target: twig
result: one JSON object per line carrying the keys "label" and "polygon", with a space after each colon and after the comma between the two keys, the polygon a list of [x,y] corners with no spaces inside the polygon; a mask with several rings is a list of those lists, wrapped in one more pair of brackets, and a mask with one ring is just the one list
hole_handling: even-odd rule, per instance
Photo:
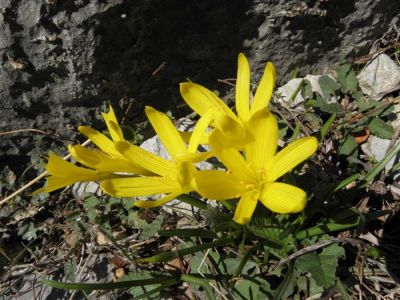
{"label": "twig", "polygon": [[50,134],[46,132],[41,130],[36,129],[32,129],[26,128],[28,129],[21,129],[9,131],[0,133],[0,136],[7,135],[7,134],[11,134],[23,132],[35,132],[47,135]]}
{"label": "twig", "polygon": [[313,251],[323,248],[332,244],[337,243],[343,242],[343,240],[338,238],[333,238],[331,239],[322,241],[316,244],[309,246],[306,247],[292,254],[287,257],[280,260],[274,269],[278,268],[294,259],[301,256]]}
{"label": "twig", "polygon": [[[0,201],[0,206],[4,204],[24,191],[37,182],[43,178],[48,175],[48,172],[46,171],[41,174],[26,184],[10,195],[1,200]],[[85,146],[89,144],[90,142],[89,138],[88,140],[81,144],[81,146]],[[71,154],[69,154],[65,156],[63,158],[65,161],[71,157]]]}

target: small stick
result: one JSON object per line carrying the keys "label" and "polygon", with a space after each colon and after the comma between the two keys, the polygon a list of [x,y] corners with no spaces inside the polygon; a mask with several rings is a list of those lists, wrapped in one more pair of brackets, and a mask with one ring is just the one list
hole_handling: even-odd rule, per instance
{"label": "small stick", "polygon": [[28,128],[26,129],[22,129],[10,131],[0,133],[0,136],[22,132],[35,132],[47,135],[50,134],[46,132],[41,130],[36,129],[32,129]]}
{"label": "small stick", "polygon": [[[48,172],[46,171],[41,174],[23,186],[13,193],[1,200],[0,201],[0,206],[7,202],[24,191],[31,186],[43,178],[48,175]],[[88,140],[81,144],[81,146],[85,146],[89,144],[90,142],[89,138]],[[71,157],[71,154],[69,154],[65,156],[63,158],[65,161]]]}

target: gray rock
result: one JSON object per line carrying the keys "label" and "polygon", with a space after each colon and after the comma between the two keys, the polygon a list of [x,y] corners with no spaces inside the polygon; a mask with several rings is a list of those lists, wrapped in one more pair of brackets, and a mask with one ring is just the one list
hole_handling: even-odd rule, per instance
{"label": "gray rock", "polygon": [[400,68],[399,64],[392,60],[388,55],[384,54],[380,54],[367,64],[360,73],[357,77],[359,81],[360,88],[362,89],[363,93],[369,96],[374,99],[379,100],[387,94],[394,91],[400,89]]}
{"label": "gray rock", "polygon": [[[237,53],[244,50],[251,59],[256,80],[261,75],[266,61],[271,59],[277,67],[279,78],[287,79],[296,67],[303,74],[323,71],[343,59],[351,59],[368,53],[370,45],[387,31],[390,23],[398,21],[400,1],[384,0],[354,0],[301,1],[293,0],[199,1],[193,2],[148,0],[139,2],[116,0],[48,1],[37,0],[9,1],[0,2],[0,132],[29,128],[41,129],[49,133],[42,138],[42,147],[32,132],[24,132],[2,136],[0,140],[0,170],[7,164],[20,175],[31,158],[27,154],[33,150],[64,148],[76,135],[76,126],[84,124],[99,128],[103,125],[99,113],[110,100],[115,105],[121,98],[125,107],[116,113],[123,113],[130,98],[137,99],[126,121],[131,125],[144,120],[143,105],[152,105],[165,111],[170,110],[176,115],[185,115],[187,110],[182,108],[177,84],[187,78],[213,89],[218,88],[223,93],[230,87],[216,84],[219,78],[235,77]],[[153,73],[161,65],[165,66]]]}
{"label": "gray rock", "polygon": [[[368,155],[370,158],[374,158],[375,160],[380,161],[384,158],[389,145],[391,141],[386,139],[382,139],[378,137],[371,135],[368,139],[366,143],[362,144],[362,149],[366,155]],[[390,170],[390,169],[394,164],[398,162],[399,158],[400,157],[396,156],[386,164],[385,169],[386,170]],[[399,139],[396,143],[396,145],[399,141]]]}
{"label": "gray rock", "polygon": [[[277,88],[276,94],[278,95],[277,100],[279,102],[284,102],[297,109],[302,110],[302,106],[301,106],[304,101],[300,91],[296,95],[290,103],[291,99],[296,92],[303,80],[309,81],[313,92],[320,93],[318,94],[322,95],[322,91],[320,86],[319,81],[322,75],[313,75],[309,74],[302,78],[296,78],[291,80],[281,87]],[[329,101],[334,102],[338,101],[334,97]],[[334,80],[333,76],[329,76],[330,78]]]}

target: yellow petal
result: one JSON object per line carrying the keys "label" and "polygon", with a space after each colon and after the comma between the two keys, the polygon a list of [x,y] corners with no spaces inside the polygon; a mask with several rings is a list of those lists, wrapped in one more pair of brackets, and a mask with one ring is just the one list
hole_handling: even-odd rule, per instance
{"label": "yellow petal", "polygon": [[275,154],[277,148],[278,136],[278,127],[277,122],[274,116],[266,109],[262,109],[257,112],[251,117],[247,127],[256,138],[256,139],[250,142],[246,146],[246,160],[252,163],[256,167],[265,169]]}
{"label": "yellow petal", "polygon": [[113,109],[111,105],[109,107],[109,112],[107,113],[102,113],[103,118],[105,121],[108,128],[110,134],[114,142],[121,141],[125,140],[124,139],[124,138],[122,130],[118,124],[118,122]]}
{"label": "yellow petal", "polygon": [[237,223],[241,224],[245,224],[249,222],[258,202],[259,192],[255,191],[250,191],[243,194],[243,195],[241,199],[240,199],[235,211],[234,220]]}
{"label": "yellow petal", "polygon": [[169,176],[176,177],[176,169],[175,164],[143,149],[127,142],[116,142],[116,147],[120,153],[126,157],[132,164],[139,166],[153,173],[157,174],[161,176]]}
{"label": "yellow petal", "polygon": [[177,192],[181,193],[179,185],[171,179],[162,177],[130,177],[126,178],[120,178],[105,180],[102,182],[101,187],[104,192],[110,195],[118,197],[129,197],[148,196],[158,194]]}
{"label": "yellow petal", "polygon": [[[182,131],[178,131],[181,137],[185,142],[185,143],[189,144],[192,136],[193,132]],[[202,145],[207,145],[208,143],[209,136],[209,132],[203,132],[202,136],[200,138],[199,144]]]}
{"label": "yellow petal", "polygon": [[99,173],[94,170],[92,170],[76,166],[64,160],[53,153],[49,152],[49,159],[46,165],[46,169],[50,176],[46,178],[47,182],[44,188],[44,192],[50,192],[77,182],[81,182],[94,181],[101,180],[107,178],[112,178],[118,176],[111,173]]}
{"label": "yellow petal", "polygon": [[64,160],[60,157],[51,152],[50,151],[48,161],[46,165],[46,169],[49,174],[55,176],[62,178],[62,177],[67,178],[75,177],[80,178],[89,177],[97,175],[96,171],[76,166]]}
{"label": "yellow petal", "polygon": [[276,71],[274,65],[270,62],[268,62],[254,97],[252,106],[251,107],[251,114],[252,114],[259,110],[264,108],[268,108],[273,92],[276,80]]}
{"label": "yellow petal", "polygon": [[145,109],[146,114],[158,136],[168,152],[174,160],[180,158],[178,157],[186,153],[187,153],[187,147],[174,125],[168,116],[158,111],[151,107],[147,106]]}
{"label": "yellow petal", "polygon": [[214,110],[210,109],[199,119],[194,129],[189,142],[188,148],[188,152],[190,153],[194,153],[196,152],[198,147],[201,142],[204,135],[211,122],[213,121],[214,115]]}
{"label": "yellow petal", "polygon": [[107,137],[96,130],[86,126],[80,126],[78,129],[81,133],[88,137],[92,142],[102,150],[108,154],[114,156],[120,156],[120,155],[116,149],[115,146],[114,142],[112,141]]}
{"label": "yellow petal", "polygon": [[307,200],[306,193],[301,189],[294,186],[288,184],[275,182],[270,184],[266,185],[263,190],[260,197],[260,201],[269,209],[274,212],[283,214],[286,213],[296,213],[301,211],[305,208]]}
{"label": "yellow petal", "polygon": [[249,118],[250,113],[249,110],[250,85],[250,68],[249,63],[247,59],[244,54],[240,53],[238,59],[238,66],[236,86],[236,110],[239,117],[242,122],[246,122]]}
{"label": "yellow petal", "polygon": [[212,200],[223,200],[235,198],[239,197],[244,191],[245,187],[238,179],[230,173],[214,170],[205,170],[203,171],[199,171],[195,173],[195,183],[197,192],[203,197]]}
{"label": "yellow petal", "polygon": [[235,115],[224,102],[216,95],[213,92],[202,86],[191,82],[180,83],[180,91],[183,98],[188,105],[196,112],[201,116],[205,115],[208,110],[211,109],[220,112],[229,116],[233,118],[237,117]]}
{"label": "yellow petal", "polygon": [[257,175],[253,169],[251,169],[241,154],[237,149],[233,148],[227,148],[224,140],[221,136],[221,134],[218,130],[214,130],[210,136],[210,142],[211,146],[215,151],[216,155],[225,166],[238,178],[244,182],[248,183],[257,182]]}
{"label": "yellow petal", "polygon": [[135,164],[124,157],[112,157],[100,151],[86,148],[79,145],[74,146],[70,145],[68,147],[69,151],[75,160],[86,166],[94,169],[98,172],[126,172],[135,174],[146,175],[150,175],[154,173],[140,166]]}
{"label": "yellow petal", "polygon": [[168,202],[177,198],[182,193],[172,193],[160,199],[156,200],[137,201],[136,200],[133,204],[138,207],[143,208],[152,208],[160,206]]}
{"label": "yellow petal", "polygon": [[230,117],[224,114],[217,114],[215,118],[215,127],[219,129],[224,136],[227,141],[225,141],[233,146],[231,147],[239,148],[243,148],[246,144],[254,139],[254,138],[250,131],[241,123],[236,119]]}
{"label": "yellow petal", "polygon": [[183,192],[184,193],[188,193],[194,190],[194,184],[192,184],[196,170],[196,169],[192,163],[187,161],[184,161],[177,164],[178,169],[178,173],[177,180],[179,183]]}
{"label": "yellow petal", "polygon": [[318,145],[318,140],[314,137],[306,137],[295,141],[291,143],[279,152],[271,161],[267,167],[267,181],[274,181],[295,167],[300,163],[315,153],[317,149]]}
{"label": "yellow petal", "polygon": [[89,177],[85,176],[86,177],[73,177],[75,176],[68,177],[64,177],[50,176],[46,178],[46,184],[43,191],[49,193],[53,191],[70,185],[79,182],[85,182],[96,181],[101,180],[107,178],[111,178],[116,175],[101,173],[103,174],[95,174]]}

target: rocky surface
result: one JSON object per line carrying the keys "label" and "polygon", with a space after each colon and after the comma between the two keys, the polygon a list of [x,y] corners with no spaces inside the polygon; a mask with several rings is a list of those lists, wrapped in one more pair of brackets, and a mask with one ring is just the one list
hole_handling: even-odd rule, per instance
{"label": "rocky surface", "polygon": [[191,2],[173,0],[169,1],[79,0],[71,1],[43,0],[2,0],[0,4],[0,133],[22,129],[37,129],[45,131],[47,135],[26,131],[0,136],[0,169],[7,165],[17,171],[31,159],[26,155],[31,151],[40,154],[51,145],[63,146],[73,138],[77,124],[89,124],[101,128],[99,113],[108,101],[125,104],[119,111],[120,116],[131,98],[133,104],[126,121],[132,123],[143,118],[142,107],[149,104],[179,114],[187,112],[176,104],[181,103],[177,85],[188,78],[212,88],[227,89],[227,85],[217,85],[217,79],[234,77],[236,72],[236,59],[238,52],[243,51],[249,55],[256,73],[260,75],[267,60],[272,60],[277,66],[280,78],[287,78],[296,67],[304,74],[313,71],[321,71],[344,59],[351,59],[368,53],[371,46],[389,27],[391,22],[398,22],[397,16],[400,11],[400,2],[389,0],[344,0],[290,1],[280,0],[214,1],[210,0]]}

